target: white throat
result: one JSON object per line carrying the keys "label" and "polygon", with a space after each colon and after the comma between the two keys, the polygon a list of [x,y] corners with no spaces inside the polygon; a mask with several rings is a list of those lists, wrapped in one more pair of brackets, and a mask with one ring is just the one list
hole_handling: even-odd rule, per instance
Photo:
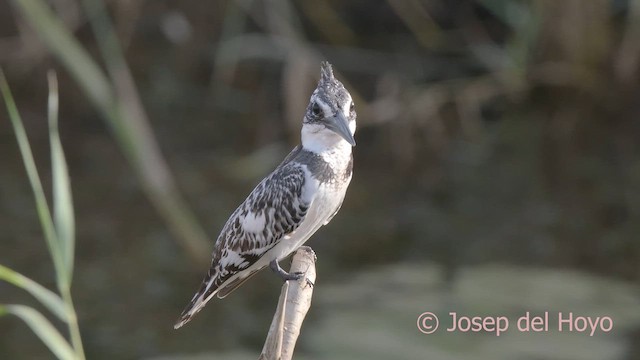
{"label": "white throat", "polygon": [[317,154],[323,154],[336,152],[347,153],[351,154],[351,145],[339,135],[323,126],[315,124],[303,124],[301,132],[301,137],[302,147],[307,150]]}

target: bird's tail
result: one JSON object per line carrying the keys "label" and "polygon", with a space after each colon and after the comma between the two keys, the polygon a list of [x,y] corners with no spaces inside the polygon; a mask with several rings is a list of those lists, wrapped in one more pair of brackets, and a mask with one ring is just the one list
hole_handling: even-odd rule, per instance
{"label": "bird's tail", "polygon": [[214,276],[207,276],[202,283],[201,287],[181,314],[178,320],[174,325],[174,329],[178,329],[190,321],[193,316],[200,311],[213,296],[217,293],[218,289],[214,282]]}

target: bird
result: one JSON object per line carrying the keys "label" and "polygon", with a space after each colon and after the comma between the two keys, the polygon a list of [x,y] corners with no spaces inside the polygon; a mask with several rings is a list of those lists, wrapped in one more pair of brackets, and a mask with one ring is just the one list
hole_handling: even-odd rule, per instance
{"label": "bird", "polygon": [[299,248],[321,227],[329,223],[338,212],[341,207],[352,177],[353,165],[352,149],[355,145],[356,115],[355,107],[351,94],[334,75],[331,63],[323,61],[320,67],[320,79],[311,96],[302,121],[301,141],[270,174],[263,179],[232,214],[223,227],[214,245],[211,265],[199,288],[174,325],[175,330],[182,327],[214,297],[224,298],[258,272],[268,266],[284,281],[301,279],[304,274],[285,272],[278,263]]}

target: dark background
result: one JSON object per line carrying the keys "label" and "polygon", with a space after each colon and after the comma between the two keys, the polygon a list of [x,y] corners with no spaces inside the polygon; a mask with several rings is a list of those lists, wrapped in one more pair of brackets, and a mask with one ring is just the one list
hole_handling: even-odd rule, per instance
{"label": "dark background", "polygon": [[[603,358],[638,359],[639,309],[636,293],[640,276],[640,7],[639,1],[605,0],[521,1],[495,0],[333,1],[240,0],[234,1],[106,1],[106,5],[155,137],[181,194],[210,239],[214,239],[229,215],[251,190],[299,141],[302,113],[319,75],[319,62],[328,59],[355,99],[358,116],[354,176],[341,213],[308,242],[318,254],[317,302],[304,325],[297,353],[310,358],[374,358],[363,349],[382,344],[399,330],[417,334],[416,315],[432,308],[431,297],[444,291],[443,301],[456,310],[473,273],[502,285],[482,302],[503,304],[500,289],[516,286],[546,298],[538,306],[559,293],[572,294],[562,306],[568,310],[624,288],[629,300],[610,338],[618,347]],[[56,69],[60,80],[60,130],[70,170],[77,221],[77,253],[73,292],[88,359],[186,358],[175,354],[210,354],[226,359],[239,350],[256,359],[277,302],[279,280],[263,273],[224,301],[213,301],[186,328],[174,332],[172,324],[199,284],[208,265],[185,249],[149,199],[108,126],[76,81],[50,52],[10,0],[0,2],[0,60],[22,114],[47,191],[50,187],[48,130],[46,125],[47,69]],[[14,135],[3,108],[0,117],[0,262],[54,289],[53,272]],[[47,359],[53,357],[21,321],[8,317],[0,318],[0,359]],[[58,16],[102,67],[105,63],[81,4],[73,0],[50,1]],[[333,343],[320,330],[344,303],[360,309],[371,322],[351,321],[354,329],[376,329],[378,335],[360,334],[363,343],[354,343],[347,329],[336,341],[353,342],[352,353]],[[437,338],[419,336],[414,343],[425,357],[436,343],[453,359],[468,356],[450,349],[467,346],[471,340],[450,335]],[[408,311],[405,323],[375,322],[382,310],[366,311],[369,302],[383,303],[391,294],[403,294],[394,302]],[[496,344],[517,350],[504,358],[557,359],[557,353],[526,352],[517,342],[504,338]],[[580,345],[568,342],[565,358],[585,359],[601,339],[585,337]],[[25,294],[0,283],[0,302],[37,304]],[[326,295],[352,293],[354,279],[376,273],[370,281],[356,281],[367,296],[348,300]],[[377,353],[378,358],[419,358],[401,345],[392,355]],[[593,312],[608,315],[624,307],[615,301]],[[578,283],[595,292],[576,293],[571,286]],[[405,275],[382,279],[395,271],[416,276],[409,282]],[[497,315],[507,311],[503,306],[490,310]],[[519,274],[506,280],[495,274]],[[446,358],[435,351],[430,358]]]}

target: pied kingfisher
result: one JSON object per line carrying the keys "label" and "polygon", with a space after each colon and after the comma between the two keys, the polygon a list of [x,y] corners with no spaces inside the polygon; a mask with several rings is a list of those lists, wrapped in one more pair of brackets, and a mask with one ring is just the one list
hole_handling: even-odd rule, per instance
{"label": "pied kingfisher", "polygon": [[179,328],[189,321],[214,296],[224,298],[258,271],[268,266],[285,280],[297,280],[304,275],[297,273],[286,273],[278,263],[304,244],[322,225],[326,225],[336,214],[340,208],[352,176],[353,159],[352,148],[355,144],[356,114],[351,95],[334,76],[331,65],[325,61],[321,65],[321,76],[316,89],[312,94],[304,116],[301,134],[301,144],[294,148],[279,166],[256,186],[244,202],[238,207],[225,224],[214,246],[212,264],[198,291],[183,312],[174,327]]}

